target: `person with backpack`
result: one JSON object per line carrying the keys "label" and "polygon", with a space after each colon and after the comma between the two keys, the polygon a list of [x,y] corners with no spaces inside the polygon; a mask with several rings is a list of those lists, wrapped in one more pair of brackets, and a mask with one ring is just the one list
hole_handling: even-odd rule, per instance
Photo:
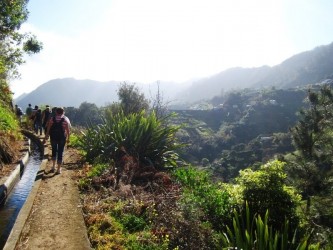
{"label": "person with backpack", "polygon": [[38,110],[38,106],[36,104],[35,106],[32,110],[30,117],[32,128],[33,131],[35,131],[35,116]]}
{"label": "person with backpack", "polygon": [[20,125],[21,125],[22,115],[23,117],[23,112],[21,108],[19,107],[17,106],[19,105],[15,105],[15,111],[17,118],[19,121]]}
{"label": "person with backpack", "polygon": [[63,160],[64,149],[66,142],[69,143],[70,133],[70,120],[64,114],[64,109],[59,106],[56,110],[56,115],[51,117],[48,123],[47,129],[43,143],[50,137],[52,152],[52,164],[51,172],[54,172],[56,163],[57,163],[57,169],[56,174],[60,174]]}
{"label": "person with backpack", "polygon": [[44,132],[44,134],[46,134],[47,124],[51,116],[51,111],[49,105],[46,105],[46,107],[44,111],[43,109],[42,116],[42,125]]}
{"label": "person with backpack", "polygon": [[27,128],[30,129],[31,129],[32,126],[31,117],[33,110],[32,105],[30,104],[28,104],[28,107],[26,109],[26,120]]}
{"label": "person with backpack", "polygon": [[42,134],[42,113],[41,109],[37,107],[37,110],[34,117],[34,130],[37,135],[39,131],[41,136]]}

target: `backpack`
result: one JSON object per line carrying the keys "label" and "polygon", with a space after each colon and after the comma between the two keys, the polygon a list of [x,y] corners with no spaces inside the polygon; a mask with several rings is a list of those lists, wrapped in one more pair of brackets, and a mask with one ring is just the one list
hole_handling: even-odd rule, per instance
{"label": "backpack", "polygon": [[17,115],[20,116],[24,115],[23,114],[23,112],[21,108],[19,106],[17,110]]}
{"label": "backpack", "polygon": [[64,140],[66,138],[65,133],[63,126],[63,123],[65,119],[63,118],[58,122],[57,122],[55,117],[52,117],[53,121],[53,123],[50,129],[50,136],[51,140],[55,140],[57,141]]}
{"label": "backpack", "polygon": [[45,121],[48,121],[50,116],[51,116],[51,112],[49,111],[45,111],[44,118]]}
{"label": "backpack", "polygon": [[41,122],[42,120],[42,115],[41,110],[37,110],[36,114],[35,112],[35,117],[36,121]]}
{"label": "backpack", "polygon": [[31,113],[30,119],[33,120],[34,120],[37,112],[37,110],[33,109]]}
{"label": "backpack", "polygon": [[33,110],[32,107],[27,107],[26,112],[27,116],[31,116]]}
{"label": "backpack", "polygon": [[46,124],[49,120],[51,116],[51,112],[46,110],[45,109],[42,113],[42,117],[44,117],[43,124],[43,125],[47,125]]}

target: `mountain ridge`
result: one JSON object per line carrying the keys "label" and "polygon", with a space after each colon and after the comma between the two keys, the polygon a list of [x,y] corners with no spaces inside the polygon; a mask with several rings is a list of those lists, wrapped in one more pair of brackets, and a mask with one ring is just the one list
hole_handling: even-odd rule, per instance
{"label": "mountain ridge", "polygon": [[[294,88],[316,83],[329,78],[333,78],[333,42],[332,44],[319,46],[311,50],[302,52],[284,60],[282,63],[275,66],[265,66],[249,68],[235,67],[227,69],[209,77],[204,78],[183,84],[172,82],[157,82],[160,84],[148,84],[136,83],[140,91],[142,91],[148,99],[153,99],[156,95],[158,87],[164,98],[164,101],[178,103],[187,103],[196,102],[205,99],[207,100],[231,90],[250,88],[258,89],[270,87],[285,88]],[[88,79],[84,80],[77,80],[73,78],[63,78],[50,80],[28,94],[19,97],[14,101],[20,106],[26,106],[30,103],[35,104],[49,104],[53,106],[70,106],[77,107],[83,102],[95,103],[97,106],[101,106],[118,101],[117,91],[121,83],[118,81],[101,82]]]}
{"label": "mountain ridge", "polygon": [[325,79],[333,76],[333,43],[326,45],[322,45],[311,50],[299,53],[283,61],[282,63],[275,66],[265,66],[250,68],[246,68],[236,67],[227,69],[208,78],[199,80],[193,83],[191,87],[188,90],[188,94],[183,93],[179,94],[188,100],[197,101],[202,97],[202,93],[205,93],[205,98],[210,99],[218,94],[225,93],[223,92],[243,88],[263,88],[267,87],[290,88],[303,86],[319,82]]}
{"label": "mountain ridge", "polygon": [[[52,106],[75,107],[79,107],[82,102],[95,103],[98,106],[104,106],[118,101],[118,96],[117,92],[122,82],[114,81],[102,82],[88,79],[82,80],[78,80],[74,78],[59,78],[57,79],[53,79],[41,85],[28,94],[24,94],[15,99],[15,102],[21,107],[26,107],[30,102],[33,106],[38,105],[47,104]],[[173,88],[167,88],[170,86],[175,86],[177,83],[169,82],[159,82],[157,83],[147,84],[135,83],[136,87],[138,87],[139,91],[144,93],[147,98],[153,100],[156,96],[159,85],[161,95],[162,94],[166,98],[173,98]],[[171,101],[168,99],[164,99],[164,101]]]}

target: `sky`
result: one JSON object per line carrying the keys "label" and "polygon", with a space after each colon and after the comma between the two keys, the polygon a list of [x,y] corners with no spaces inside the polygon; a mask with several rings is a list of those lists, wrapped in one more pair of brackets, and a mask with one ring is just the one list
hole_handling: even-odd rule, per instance
{"label": "sky", "polygon": [[151,83],[159,81],[172,81],[181,83],[211,76],[232,67],[259,67],[264,65],[273,66],[298,53],[310,50],[322,45],[327,45],[333,42],[333,0],[92,0],[30,0],[28,6],[29,18],[21,27],[21,32],[32,32],[43,44],[43,50],[38,54],[24,58],[26,63],[18,68],[22,77],[10,83],[15,98],[24,93],[29,93],[42,84],[52,79],[72,77],[76,79],[88,79],[100,81],[109,81]]}

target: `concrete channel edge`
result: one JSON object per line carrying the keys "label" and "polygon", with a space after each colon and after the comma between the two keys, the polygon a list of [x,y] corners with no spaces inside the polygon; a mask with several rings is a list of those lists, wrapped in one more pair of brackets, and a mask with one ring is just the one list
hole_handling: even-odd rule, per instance
{"label": "concrete channel edge", "polygon": [[3,249],[4,250],[14,250],[21,235],[21,233],[28,217],[29,216],[36,196],[41,182],[44,171],[48,161],[47,159],[44,159],[41,164],[31,191],[26,201],[20,211],[13,227],[5,245]]}
{"label": "concrete channel edge", "polygon": [[2,197],[6,198],[15,185],[20,178],[21,174],[28,162],[30,153],[30,139],[34,140],[35,142],[39,144],[41,150],[44,158],[41,163],[38,171],[32,188],[25,202],[18,215],[14,225],[3,249],[4,250],[14,250],[20,237],[22,231],[27,219],[30,214],[33,204],[35,198],[37,194],[48,160],[49,159],[45,159],[48,155],[48,151],[40,141],[41,138],[35,135],[29,131],[23,131],[21,132],[29,138],[29,150],[22,159],[11,174],[4,182],[0,187],[0,202]]}
{"label": "concrete channel edge", "polygon": [[0,180],[0,203],[1,205],[4,204],[9,194],[12,190],[15,185],[20,178],[21,174],[21,173],[25,167],[29,159],[29,151],[27,151],[24,156],[20,161],[18,164],[8,177],[5,177]]}

